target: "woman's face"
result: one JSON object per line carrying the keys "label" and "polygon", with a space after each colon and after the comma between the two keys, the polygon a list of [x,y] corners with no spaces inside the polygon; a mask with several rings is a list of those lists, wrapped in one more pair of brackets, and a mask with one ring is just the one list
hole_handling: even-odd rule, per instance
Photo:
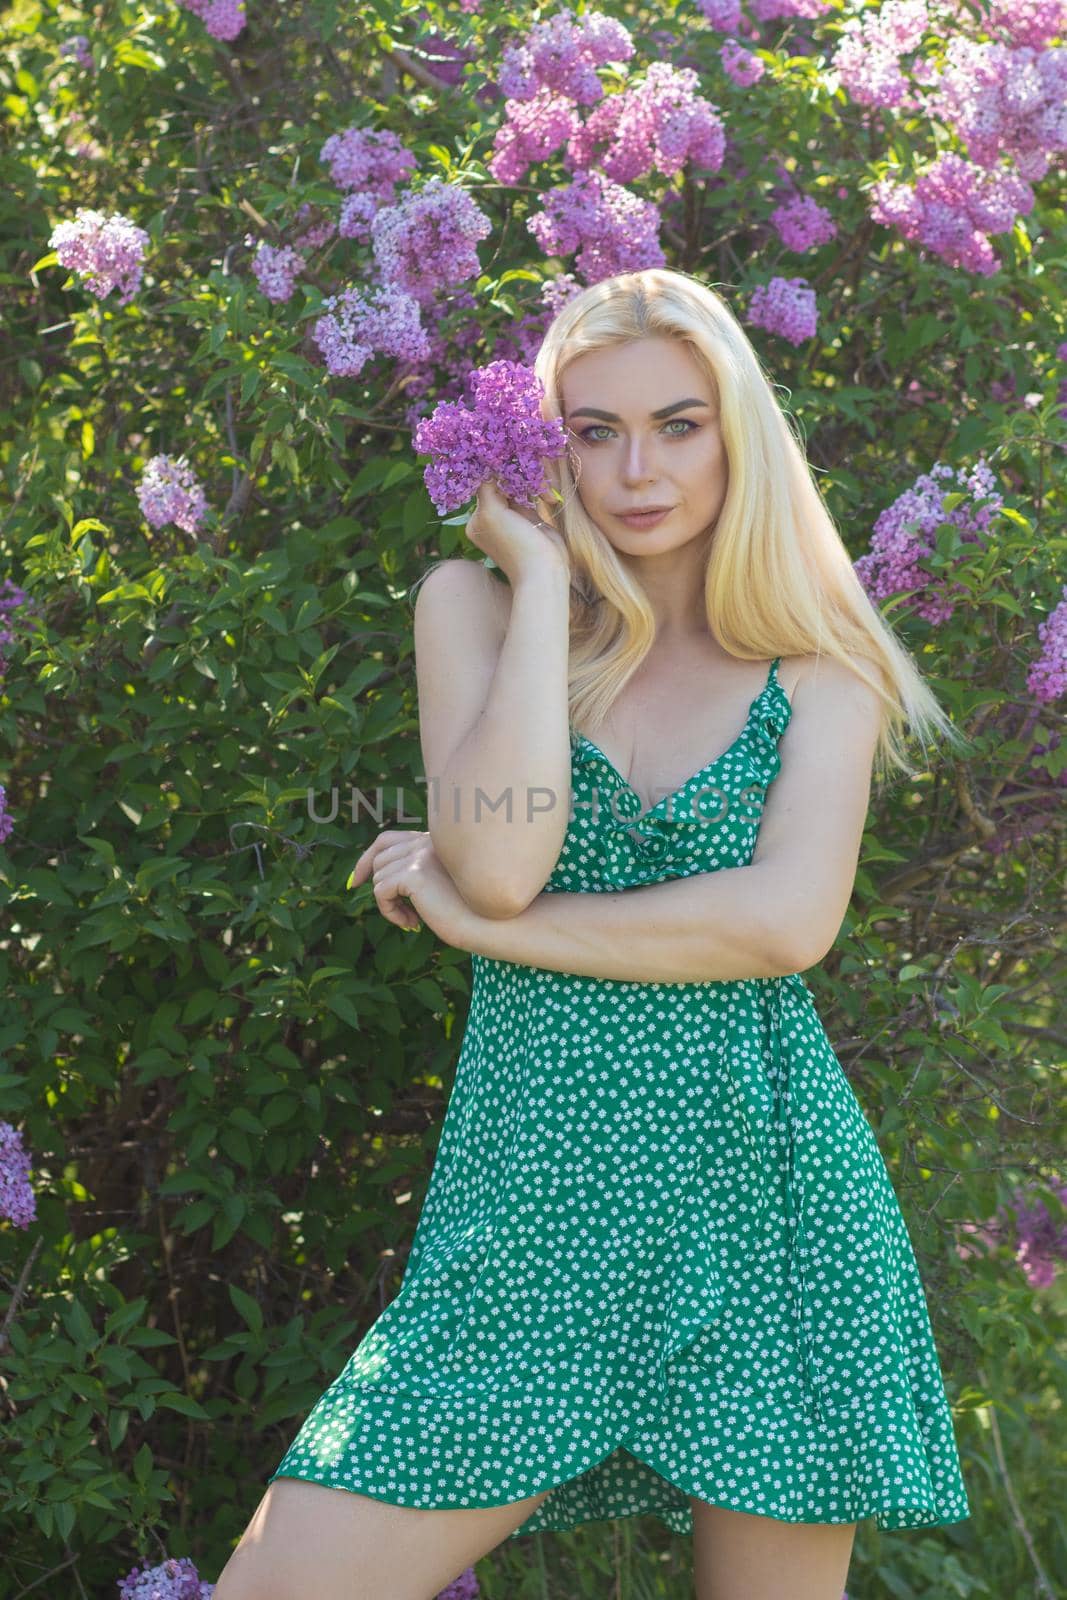
{"label": "woman's face", "polygon": [[[720,512],[728,483],[728,466],[721,434],[716,393],[688,346],[675,339],[654,337],[584,354],[570,362],[560,382],[563,418],[576,459],[572,463],[583,508],[619,552],[636,556],[663,555],[711,532]],[[623,512],[651,506],[670,508],[659,521],[645,526],[623,520]]]}

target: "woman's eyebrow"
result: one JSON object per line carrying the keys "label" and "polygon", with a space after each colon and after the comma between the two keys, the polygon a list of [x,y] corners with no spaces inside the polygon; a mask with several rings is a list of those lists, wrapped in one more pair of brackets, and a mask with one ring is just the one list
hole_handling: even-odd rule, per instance
{"label": "woman's eyebrow", "polygon": [[[684,408],[695,406],[706,406],[710,403],[694,398],[681,400],[651,413],[651,417],[657,420],[668,416]],[[567,420],[580,416],[588,416],[611,422],[622,420],[618,415],[591,407],[582,407],[571,412]]]}

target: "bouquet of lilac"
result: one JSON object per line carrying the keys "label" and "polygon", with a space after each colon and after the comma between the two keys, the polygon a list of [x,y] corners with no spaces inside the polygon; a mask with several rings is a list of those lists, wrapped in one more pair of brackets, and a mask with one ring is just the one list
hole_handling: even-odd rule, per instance
{"label": "bouquet of lilac", "polygon": [[473,403],[469,406],[461,401],[440,401],[432,415],[417,424],[412,437],[416,452],[433,457],[424,470],[424,481],[436,509],[443,514],[453,512],[468,502],[484,481],[496,479],[503,493],[522,506],[531,507],[537,495],[547,493],[550,487],[544,476],[544,459],[562,455],[566,447],[566,432],[560,419],[544,420],[538,407],[544,389],[533,370],[521,363],[501,359],[468,373],[467,387]]}

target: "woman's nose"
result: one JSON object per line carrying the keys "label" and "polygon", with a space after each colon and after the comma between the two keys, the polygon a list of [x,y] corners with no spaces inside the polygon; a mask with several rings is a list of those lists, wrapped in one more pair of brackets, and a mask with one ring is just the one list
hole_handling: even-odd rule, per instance
{"label": "woman's nose", "polygon": [[624,477],[629,481],[641,481],[650,475],[654,447],[647,442],[634,437],[624,449],[623,464]]}

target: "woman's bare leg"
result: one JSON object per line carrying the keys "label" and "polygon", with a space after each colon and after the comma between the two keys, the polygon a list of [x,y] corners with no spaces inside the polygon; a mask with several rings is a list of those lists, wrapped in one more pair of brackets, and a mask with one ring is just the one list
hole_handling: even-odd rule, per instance
{"label": "woman's bare leg", "polygon": [[691,1497],[693,1516],[693,1568],[696,1600],[842,1600],[857,1524],[794,1523],[719,1507]]}
{"label": "woman's bare leg", "polygon": [[303,1600],[309,1595],[324,1600],[431,1600],[463,1571],[494,1548],[534,1511],[550,1490],[511,1504],[485,1509],[421,1509],[394,1505],[353,1492],[285,1476],[271,1482],[215,1586],[214,1600]]}

